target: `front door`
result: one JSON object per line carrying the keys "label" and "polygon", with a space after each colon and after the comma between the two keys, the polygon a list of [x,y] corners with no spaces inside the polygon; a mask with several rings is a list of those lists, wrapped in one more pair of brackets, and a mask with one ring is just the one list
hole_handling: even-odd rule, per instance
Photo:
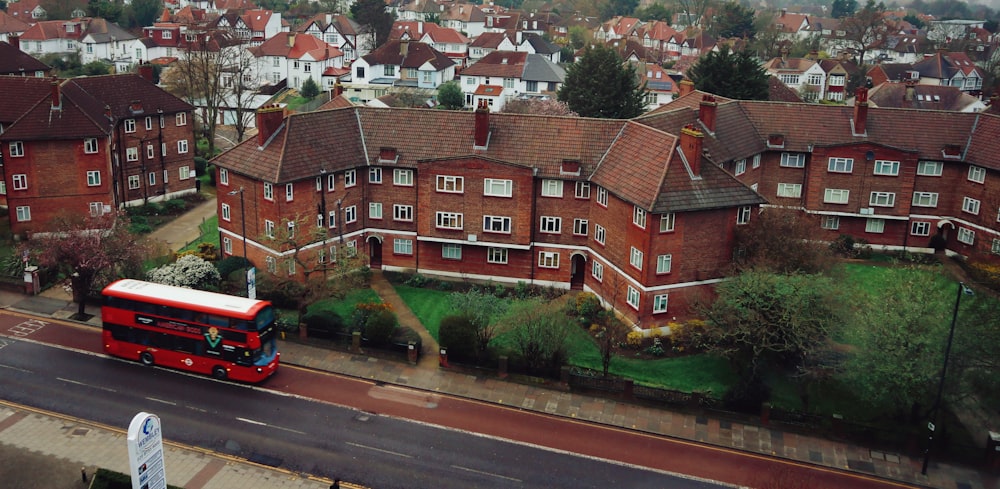
{"label": "front door", "polygon": [[369,246],[370,268],[374,270],[380,270],[382,265],[382,242],[376,238],[373,237],[368,239]]}

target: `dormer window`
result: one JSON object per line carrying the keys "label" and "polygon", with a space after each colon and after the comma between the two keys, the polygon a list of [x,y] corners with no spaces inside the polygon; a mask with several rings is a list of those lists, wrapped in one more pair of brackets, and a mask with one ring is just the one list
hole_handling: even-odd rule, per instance
{"label": "dormer window", "polygon": [[957,145],[950,144],[945,146],[942,150],[942,154],[944,158],[949,158],[956,159],[961,158],[961,146]]}
{"label": "dormer window", "polygon": [[581,174],[580,169],[580,165],[579,161],[564,160],[561,165],[560,172],[561,175],[567,175],[578,176]]}
{"label": "dormer window", "polygon": [[783,148],[785,143],[784,142],[784,136],[781,134],[772,134],[768,136],[767,143],[768,148]]}
{"label": "dormer window", "polygon": [[398,160],[398,155],[395,148],[381,148],[379,153],[378,162],[381,163],[395,164]]}

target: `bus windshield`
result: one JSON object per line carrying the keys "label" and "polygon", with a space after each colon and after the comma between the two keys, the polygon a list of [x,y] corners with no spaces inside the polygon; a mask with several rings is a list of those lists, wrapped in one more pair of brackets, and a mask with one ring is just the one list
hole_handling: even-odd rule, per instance
{"label": "bus windshield", "polygon": [[256,331],[263,331],[275,322],[275,317],[274,308],[271,306],[267,306],[260,310],[255,319]]}

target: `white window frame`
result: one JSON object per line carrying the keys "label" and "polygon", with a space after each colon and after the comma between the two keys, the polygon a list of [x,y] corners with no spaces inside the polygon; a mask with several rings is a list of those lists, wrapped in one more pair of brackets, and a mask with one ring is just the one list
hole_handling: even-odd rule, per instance
{"label": "white window frame", "polygon": [[869,205],[875,207],[893,207],[895,202],[895,193],[891,192],[872,191],[870,195]]}
{"label": "white window frame", "polygon": [[30,206],[16,206],[16,218],[17,222],[26,222],[31,221],[31,217]]}
{"label": "white window frame", "polygon": [[975,231],[964,227],[959,227],[956,237],[957,241],[967,245],[974,245],[975,239]]}
{"label": "white window frame", "polygon": [[916,174],[919,176],[941,176],[943,173],[943,162],[935,161],[926,161],[920,160],[917,165],[917,170]]}
{"label": "white window frame", "polygon": [[639,310],[640,302],[640,292],[631,285],[627,285],[627,295],[626,300],[627,304],[637,311]]}
{"label": "white window frame", "polygon": [[413,170],[407,169],[393,169],[393,184],[399,186],[404,186],[413,187]]}
{"label": "white window frame", "polygon": [[127,133],[135,133],[136,131],[136,127],[135,120],[133,119],[127,119],[125,120],[124,121],[124,132]]}
{"label": "white window frame", "polygon": [[796,198],[801,198],[802,185],[795,183],[778,183],[777,188],[777,197]]}
{"label": "white window frame", "polygon": [[637,206],[633,206],[633,224],[641,228],[642,229],[646,229],[647,213],[645,210]]}
{"label": "white window frame", "polygon": [[128,178],[128,188],[131,190],[139,189],[141,184],[141,180],[139,175],[129,175]]}
{"label": "white window frame", "polygon": [[540,226],[539,230],[541,233],[560,234],[561,232],[561,217],[551,216],[541,216],[540,221]]}
{"label": "white window frame", "polygon": [[462,260],[462,247],[460,244],[448,243],[443,243],[441,248],[442,252],[442,259],[451,260]]}
{"label": "white window frame", "polygon": [[578,236],[587,236],[589,233],[589,221],[586,219],[575,218],[573,224],[573,235]]}
{"label": "white window frame", "polygon": [[924,221],[913,221],[911,224],[911,235],[918,236],[930,236],[930,222]]}
{"label": "white window frame", "polygon": [[153,121],[151,116],[146,116],[144,121],[145,129],[148,131],[152,130],[153,126]]}
{"label": "white window frame", "polygon": [[737,176],[741,175],[745,173],[747,169],[747,160],[744,158],[735,162],[734,167],[734,175]]}
{"label": "white window frame", "polygon": [[483,232],[492,233],[510,234],[512,227],[512,218],[507,216],[503,216],[483,215]]}
{"label": "white window frame", "polygon": [[25,155],[24,146],[22,141],[14,141],[9,143],[9,152],[11,157],[24,157]]}
{"label": "white window frame", "polygon": [[155,186],[156,184],[156,171],[152,171],[154,172],[149,172],[148,175],[147,180],[148,186]]}
{"label": "white window frame", "polygon": [[963,198],[962,211],[974,215],[978,215],[981,207],[981,202],[982,201],[965,196]]}
{"label": "white window frame", "polygon": [[660,224],[659,229],[661,233],[672,232],[675,230],[675,225],[676,217],[675,213],[667,213],[660,216]]}
{"label": "white window frame", "polygon": [[669,294],[660,294],[654,296],[653,301],[653,313],[666,313],[668,310],[669,298],[668,300]]}
{"label": "white window frame", "polygon": [[84,138],[84,154],[93,154],[98,153],[99,149],[98,142],[97,138]]}
{"label": "white window frame", "polygon": [[446,175],[437,175],[436,180],[436,191],[442,193],[451,193],[460,194],[464,193],[464,177],[460,176]]}
{"label": "white window frame", "polygon": [[393,253],[401,255],[413,255],[413,240],[407,239],[395,238],[393,242]]}
{"label": "white window frame", "polygon": [[334,191],[335,189],[335,185],[336,175],[332,173],[327,176],[327,191]]}
{"label": "white window frame", "polygon": [[353,223],[357,221],[357,211],[356,206],[351,206],[344,208],[344,220],[346,224]]}
{"label": "white window frame", "polygon": [[850,197],[850,189],[842,189],[826,188],[824,192],[824,203],[831,204],[848,204]]}
{"label": "white window frame", "polygon": [[885,225],[885,220],[878,218],[867,218],[866,221],[865,233],[874,233],[879,234],[884,233]]}
{"label": "white window frame", "polygon": [[736,225],[745,225],[750,223],[752,212],[752,206],[741,206],[737,211],[737,216]]}
{"label": "white window frame", "polygon": [[939,194],[936,192],[913,192],[913,199],[911,205],[917,207],[937,207]]}
{"label": "white window frame", "polygon": [[225,221],[231,221],[231,208],[229,204],[223,203],[221,206],[221,218]]}
{"label": "white window frame", "polygon": [[186,113],[182,112],[175,114],[175,125],[179,127],[187,125],[187,122]]}
{"label": "white window frame", "polygon": [[263,187],[263,198],[269,201],[273,201],[273,184],[264,182]]}
{"label": "white window frame", "polygon": [[97,186],[101,186],[101,172],[98,170],[90,170],[86,172],[87,180],[87,185],[91,187]]}
{"label": "white window frame", "polygon": [[130,162],[134,162],[139,160],[139,153],[137,147],[127,147],[126,150],[126,161]]}
{"label": "white window frame", "polygon": [[671,273],[672,265],[672,254],[661,254],[663,255],[658,255],[657,259],[656,274],[666,274]]}
{"label": "white window frame", "polygon": [[512,180],[507,179],[484,178],[484,196],[497,197],[512,197]]}
{"label": "white window frame", "polygon": [[604,268],[603,264],[602,264],[595,260],[592,260],[592,269],[591,274],[597,281],[602,282],[603,280],[603,272]]}
{"label": "white window frame", "polygon": [[828,230],[839,230],[840,216],[823,216],[821,219],[821,228]]}
{"label": "white window frame", "polygon": [[874,167],[874,175],[887,176],[898,176],[900,167],[900,161],[884,160],[875,160]]}
{"label": "white window frame", "polygon": [[596,200],[598,204],[606,208],[608,207],[608,192],[606,188],[598,186],[597,191],[597,195]]}
{"label": "white window frame", "polygon": [[382,184],[382,167],[369,167],[369,183],[376,184]]}
{"label": "white window frame", "polygon": [[223,249],[224,253],[228,255],[232,255],[232,240],[228,237],[223,237]]}
{"label": "white window frame", "polygon": [[629,262],[631,266],[641,271],[643,269],[644,253],[634,246],[630,248],[630,253]]}
{"label": "white window frame", "polygon": [[274,233],[275,223],[270,220],[265,220],[264,233],[266,237],[273,239],[274,237]]}
{"label": "white window frame", "polygon": [[188,151],[188,141],[185,139],[181,140],[177,140],[177,153],[180,154],[186,154]]}
{"label": "white window frame", "polygon": [[575,184],[575,192],[574,194],[576,199],[585,199],[589,200],[590,196],[590,183],[583,181],[577,181]]}
{"label": "white window frame", "polygon": [[369,219],[383,219],[383,214],[382,209],[383,211],[382,203],[372,202],[369,205]]}
{"label": "white window frame", "polygon": [[357,175],[356,170],[346,170],[344,173],[344,184],[345,188],[352,187],[357,184]]}
{"label": "white window frame", "polygon": [[1000,238],[995,238],[992,240],[991,249],[991,253],[996,254],[1000,254]]}
{"label": "white window frame", "polygon": [[464,217],[462,213],[437,211],[435,215],[435,226],[437,229],[456,230],[463,230]]}
{"label": "white window frame", "polygon": [[754,155],[752,161],[752,168],[756,169],[760,167],[761,161],[761,154],[757,153],[759,154]]}
{"label": "white window frame", "polygon": [[184,180],[191,178],[191,174],[190,167],[188,166],[182,166],[178,168],[179,175],[179,179],[183,181]]}
{"label": "white window frame", "polygon": [[563,186],[564,182],[561,180],[547,179],[543,179],[541,183],[541,197],[558,198],[563,198]]}
{"label": "white window frame", "polygon": [[828,172],[835,173],[853,173],[853,158],[835,157],[830,157],[828,161]]}
{"label": "white window frame", "polygon": [[805,164],[805,155],[802,153],[790,153],[786,152],[781,154],[780,167],[799,168],[804,168]]}
{"label": "white window frame", "polygon": [[413,222],[413,206],[409,205],[393,204],[393,218],[395,221],[408,222]]}
{"label": "white window frame", "polygon": [[559,261],[560,253],[553,251],[539,251],[538,268],[559,269]]}
{"label": "white window frame", "polygon": [[599,224],[595,224],[595,233],[594,238],[596,242],[604,246],[606,242],[606,229]]}
{"label": "white window frame", "polygon": [[275,273],[276,271],[276,261],[275,257],[271,256],[266,256],[265,259],[266,267],[269,273]]}
{"label": "white window frame", "polygon": [[27,178],[27,174],[12,174],[12,190],[26,190],[28,187]]}
{"label": "white window frame", "polygon": [[508,249],[499,247],[489,247],[487,251],[487,263],[496,264],[508,264],[509,256]]}
{"label": "white window frame", "polygon": [[967,178],[970,181],[977,183],[984,183],[986,175],[986,169],[982,167],[974,165],[970,165]]}
{"label": "white window frame", "polygon": [[224,168],[220,168],[219,173],[219,182],[224,185],[229,185],[229,179],[228,170]]}

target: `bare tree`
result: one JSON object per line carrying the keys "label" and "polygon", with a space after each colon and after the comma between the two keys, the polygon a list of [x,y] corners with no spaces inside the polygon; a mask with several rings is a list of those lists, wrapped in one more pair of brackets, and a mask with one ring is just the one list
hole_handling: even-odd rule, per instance
{"label": "bare tree", "polygon": [[229,75],[224,91],[226,99],[234,112],[233,123],[237,138],[237,142],[241,142],[250,123],[255,115],[254,98],[261,83],[258,59],[252,52],[246,49],[230,50],[223,64],[227,66],[226,70]]}
{"label": "bare tree", "polygon": [[886,8],[883,3],[875,3],[875,0],[868,0],[867,4],[852,16],[842,20],[841,28],[846,34],[844,39],[857,56],[857,62],[864,65],[867,51],[883,42],[888,34],[888,27],[884,19],[884,15]]}
{"label": "bare tree", "polygon": [[615,346],[625,340],[631,330],[616,314],[618,304],[622,291],[626,288],[625,279],[620,275],[616,273],[601,282],[602,296],[609,299],[610,309],[602,312],[599,316],[599,324],[598,341],[601,355],[602,367],[602,372],[605,378],[608,374]]}

